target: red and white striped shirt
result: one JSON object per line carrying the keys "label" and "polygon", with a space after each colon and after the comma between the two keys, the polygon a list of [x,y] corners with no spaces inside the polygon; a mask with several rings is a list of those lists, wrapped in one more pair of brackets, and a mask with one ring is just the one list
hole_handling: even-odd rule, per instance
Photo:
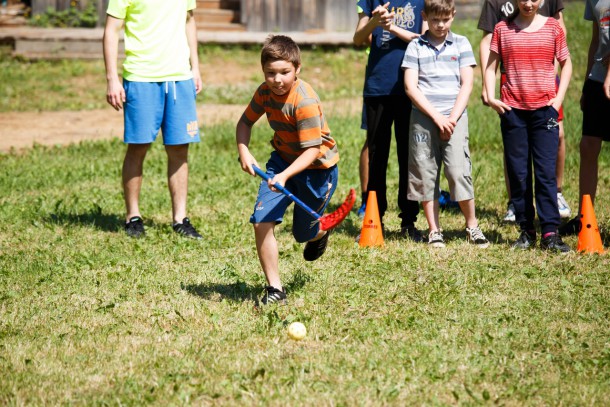
{"label": "red and white striped shirt", "polygon": [[522,30],[513,22],[502,21],[495,26],[490,49],[501,57],[506,71],[506,81],[501,87],[501,100],[508,105],[517,109],[530,110],[535,110],[547,105],[548,101],[556,97],[556,74],[554,64],[555,57],[560,63],[570,57],[565,35],[556,18],[548,18],[541,28],[534,32],[526,32]]}

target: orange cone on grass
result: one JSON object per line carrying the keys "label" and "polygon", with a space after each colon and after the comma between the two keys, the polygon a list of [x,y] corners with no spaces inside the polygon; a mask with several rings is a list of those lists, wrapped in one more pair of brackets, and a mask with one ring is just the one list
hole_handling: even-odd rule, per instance
{"label": "orange cone on grass", "polygon": [[379,213],[376,195],[376,191],[369,191],[367,200],[365,213],[363,221],[359,243],[359,247],[365,247],[384,246],[384,242],[382,228]]}
{"label": "orange cone on grass", "polygon": [[581,206],[581,229],[579,233],[578,240],[577,251],[582,252],[603,254],[604,250],[592,203],[591,196],[587,194],[588,195],[583,195]]}

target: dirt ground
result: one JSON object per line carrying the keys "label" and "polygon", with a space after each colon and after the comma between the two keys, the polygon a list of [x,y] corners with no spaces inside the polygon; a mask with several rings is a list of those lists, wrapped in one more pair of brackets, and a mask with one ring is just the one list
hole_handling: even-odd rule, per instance
{"label": "dirt ground", "polygon": [[[86,140],[98,140],[123,137],[123,118],[122,113],[116,112],[110,107],[105,109],[82,111],[35,112],[20,112],[0,113],[0,152],[20,151],[30,148],[35,144],[44,145],[65,145]],[[200,126],[210,126],[225,121],[236,123],[245,106],[204,104],[198,107],[198,119]],[[354,100],[341,100],[324,103],[326,115],[337,114],[358,114],[361,108],[360,99]]]}

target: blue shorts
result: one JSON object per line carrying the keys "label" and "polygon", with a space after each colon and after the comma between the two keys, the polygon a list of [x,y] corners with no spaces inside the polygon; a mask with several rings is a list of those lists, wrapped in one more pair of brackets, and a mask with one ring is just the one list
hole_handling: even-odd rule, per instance
{"label": "blue shorts", "polygon": [[[328,169],[305,170],[289,179],[284,187],[301,200],[312,209],[316,211],[321,215],[328,204],[336,188],[338,180],[338,169],[336,165]],[[281,223],[285,212],[292,200],[282,193],[271,191],[266,181],[261,181],[253,213],[249,220],[252,224],[269,222]],[[306,211],[295,204],[294,208],[292,233],[298,243],[306,242],[314,238],[319,231],[319,223]],[[281,158],[277,152],[273,152],[266,166],[268,175],[272,177],[276,174],[281,172],[290,165]]]}
{"label": "blue shorts", "polygon": [[196,92],[193,80],[187,80],[175,82],[133,82],[123,79],[123,86],[125,90],[126,100],[124,107],[124,142],[130,144],[144,144],[153,143],[161,128],[164,145],[181,145],[200,141],[195,98]]}

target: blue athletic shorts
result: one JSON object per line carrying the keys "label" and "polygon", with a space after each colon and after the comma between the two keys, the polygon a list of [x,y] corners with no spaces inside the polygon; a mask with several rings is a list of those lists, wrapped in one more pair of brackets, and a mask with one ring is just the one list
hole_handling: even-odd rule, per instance
{"label": "blue athletic shorts", "polygon": [[153,143],[161,128],[164,145],[180,145],[200,141],[195,99],[196,93],[193,79],[175,82],[133,82],[123,79],[123,85],[126,95],[126,101],[124,107],[124,119],[125,123],[124,142],[130,144],[142,144]]}
{"label": "blue athletic shorts", "polygon": [[[338,169],[336,165],[328,169],[318,170],[306,170],[294,176],[287,181],[285,188],[301,200],[312,209],[317,211],[321,215],[328,204],[336,188],[338,180]],[[250,223],[274,222],[278,224],[282,222],[285,211],[293,201],[282,193],[271,191],[266,181],[261,181],[253,213],[250,219]],[[306,242],[314,238],[319,231],[319,225],[309,213],[295,204],[294,209],[292,234],[298,243]],[[281,158],[277,152],[273,152],[266,166],[268,175],[272,177],[276,174],[281,172],[290,165]]]}

